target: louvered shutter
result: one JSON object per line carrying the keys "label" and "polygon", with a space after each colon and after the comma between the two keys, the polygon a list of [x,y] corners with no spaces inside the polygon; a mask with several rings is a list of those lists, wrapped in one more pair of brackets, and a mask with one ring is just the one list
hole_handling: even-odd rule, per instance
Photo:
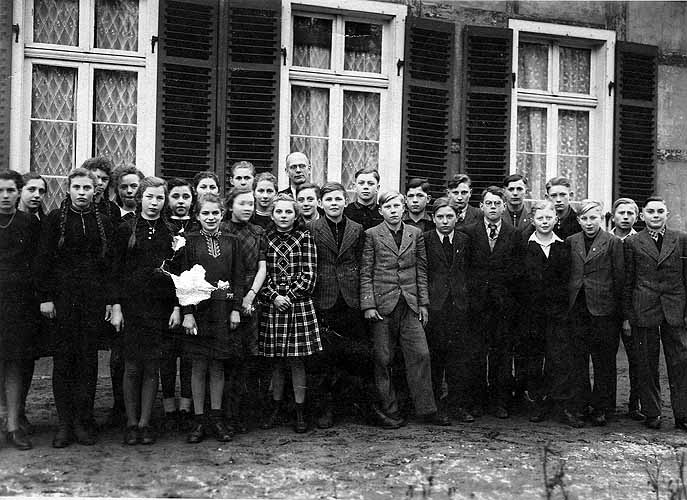
{"label": "louvered shutter", "polygon": [[641,206],[647,197],[653,194],[656,186],[657,110],[658,47],[624,42],[618,42],[616,46],[616,91],[615,106],[614,197],[631,197]]}
{"label": "louvered shutter", "polygon": [[450,147],[450,124],[452,97],[452,69],[454,58],[454,23],[410,16],[406,20],[406,39],[405,46],[402,157],[402,167],[401,178],[406,182],[410,179],[416,177],[427,179],[431,185],[434,198],[445,193]]}
{"label": "louvered shutter", "polygon": [[[512,29],[466,26],[464,33],[463,84],[464,94],[462,124],[462,171],[471,177],[473,193],[478,194],[489,185],[500,185],[509,170],[509,153],[512,80]],[[479,202],[479,196],[472,196],[473,203]]]}
{"label": "louvered shutter", "polygon": [[11,80],[11,55],[14,38],[12,30],[12,1],[7,1],[0,5],[0,171],[9,169],[10,102]]}
{"label": "louvered shutter", "polygon": [[161,176],[190,178],[197,172],[215,169],[215,147],[218,34],[218,0],[160,0],[158,79],[156,169]]}
{"label": "louvered shutter", "polygon": [[279,83],[281,58],[281,5],[279,0],[230,0],[228,16],[226,63],[226,102],[224,119],[225,129],[222,146],[226,176],[230,174],[228,168],[232,163],[242,160],[251,161],[259,172],[271,171],[276,174],[278,162]]}

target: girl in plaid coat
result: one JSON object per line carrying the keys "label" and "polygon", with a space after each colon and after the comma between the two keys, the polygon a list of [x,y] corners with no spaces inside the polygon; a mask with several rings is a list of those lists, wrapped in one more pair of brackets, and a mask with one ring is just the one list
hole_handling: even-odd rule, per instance
{"label": "girl in plaid coat", "polygon": [[322,350],[317,319],[312,297],[316,280],[317,256],[315,244],[309,232],[297,226],[298,208],[294,199],[287,195],[279,195],[273,202],[271,216],[275,226],[267,233],[267,278],[261,292],[261,298],[266,304],[260,322],[258,350],[260,355],[276,359],[273,370],[272,382],[273,390],[273,406],[262,428],[272,428],[280,419],[286,366],[290,367],[296,410],[295,431],[301,433],[307,430],[304,414],[306,375],[303,358]]}

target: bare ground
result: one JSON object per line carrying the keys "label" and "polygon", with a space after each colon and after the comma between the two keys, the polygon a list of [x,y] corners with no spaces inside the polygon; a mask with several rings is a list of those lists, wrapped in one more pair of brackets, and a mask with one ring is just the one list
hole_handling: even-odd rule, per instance
{"label": "bare ground", "polygon": [[[674,454],[687,446],[687,434],[674,431],[669,406],[663,414],[669,417],[662,431],[651,431],[621,416],[603,428],[570,429],[553,422],[533,425],[521,416],[504,421],[485,416],[473,424],[460,424],[447,428],[429,427],[412,422],[399,431],[385,431],[349,420],[330,430],[312,430],[301,436],[286,427],[269,431],[254,431],[225,444],[209,439],[198,445],[188,445],[180,434],[163,436],[154,447],[126,447],[121,444],[121,432],[105,431],[93,448],[74,445],[60,451],[50,447],[55,416],[47,360],[42,360],[29,400],[30,418],[38,427],[33,450],[24,453],[0,444],[0,495],[53,496],[289,498],[423,498],[528,499],[545,498],[542,465],[542,450],[549,441],[565,462],[565,489],[572,499],[634,499],[657,498],[648,484],[647,466],[653,470],[655,460],[663,461],[660,498],[667,498],[667,481],[678,477]],[[95,416],[103,420],[110,405],[110,384],[102,362]],[[621,352],[618,402],[627,402],[626,361]],[[558,458],[553,459],[549,475],[558,470]],[[553,498],[563,498],[559,489]],[[619,403],[620,413],[627,408]]]}

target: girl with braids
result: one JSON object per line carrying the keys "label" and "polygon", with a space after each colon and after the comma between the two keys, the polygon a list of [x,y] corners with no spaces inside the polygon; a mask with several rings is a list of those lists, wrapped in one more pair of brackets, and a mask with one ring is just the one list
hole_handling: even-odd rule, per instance
{"label": "girl with braids", "polygon": [[149,424],[157,390],[160,361],[168,348],[164,345],[170,339],[167,330],[180,325],[180,308],[176,299],[174,285],[170,277],[160,269],[165,260],[173,257],[172,243],[174,234],[161,216],[166,204],[167,194],[166,182],[158,177],[146,177],[141,181],[137,196],[138,207],[135,217],[120,224],[115,237],[112,272],[113,282],[113,301],[111,322],[117,332],[122,332],[122,351],[125,365],[124,394],[127,422],[124,443],[128,445],[142,444],[149,445],[155,443],[156,435]]}
{"label": "girl with braids", "polygon": [[[23,184],[20,195],[18,210],[25,213],[33,216],[40,222],[45,217],[45,213],[43,209],[43,200],[47,192],[47,184],[44,178],[36,172],[29,172],[22,175]],[[35,363],[35,359],[28,359],[23,362],[22,379],[22,399],[19,416],[19,425],[26,434],[33,434],[33,428],[26,416],[25,406],[26,400],[33,378]],[[47,326],[44,322],[39,328],[40,333],[36,339],[36,344],[38,348],[35,353],[36,357],[49,355],[46,348],[49,343]]]}
{"label": "girl with braids", "polygon": [[[196,306],[184,306],[183,327],[189,336],[185,336],[185,348],[192,360],[192,390],[195,422],[187,439],[188,443],[199,443],[209,431],[221,442],[232,440],[232,433],[224,422],[221,408],[225,376],[224,361],[239,358],[242,351],[241,338],[234,331],[240,323],[240,309],[243,296],[244,278],[243,261],[238,238],[228,233],[220,226],[224,212],[222,201],[217,195],[211,193],[200,196],[196,206],[196,214],[201,226],[201,231],[187,235],[184,250],[182,270],[188,270],[198,263],[206,270],[206,282],[218,287],[209,299],[201,302]],[[210,420],[204,416],[206,389],[206,378],[209,374]]]}
{"label": "girl with braids", "polygon": [[254,209],[254,195],[249,187],[230,189],[226,199],[226,205],[229,216],[225,226],[228,231],[238,237],[244,260],[244,295],[241,299],[241,321],[237,334],[241,337],[243,349],[240,363],[233,361],[225,365],[225,380],[232,383],[225,387],[225,411],[232,421],[235,432],[243,432],[247,430],[248,408],[255,408],[259,402],[259,396],[265,392],[260,389],[260,382],[268,383],[269,376],[262,376],[264,359],[258,356],[257,342],[258,338],[258,327],[257,296],[266,277],[266,243],[265,232],[263,228],[250,222]]}
{"label": "girl with braids", "polygon": [[46,317],[55,321],[56,335],[53,348],[53,390],[59,421],[53,444],[57,448],[68,446],[74,438],[79,444],[90,445],[95,443],[95,431],[91,426],[93,411],[93,389],[97,380],[97,349],[108,309],[108,293],[102,282],[102,269],[109,269],[108,249],[112,234],[111,221],[94,209],[93,199],[97,180],[92,172],[82,168],[76,168],[68,175],[68,195],[59,208],[49,213],[42,224],[39,252],[36,262],[36,286],[40,303],[40,311]]}
{"label": "girl with braids", "polygon": [[4,410],[4,414],[0,415],[2,431],[6,429],[8,442],[18,449],[29,450],[32,445],[20,423],[20,410],[23,392],[23,376],[26,364],[33,361],[34,351],[34,337],[38,327],[37,318],[37,308],[32,279],[32,262],[39,235],[39,222],[32,215],[16,210],[23,183],[21,175],[13,170],[0,172],[0,387],[0,411]]}
{"label": "girl with braids", "polygon": [[272,377],[273,405],[262,426],[267,429],[275,426],[281,419],[281,407],[284,394],[285,372],[288,366],[291,375],[296,411],[295,432],[302,433],[307,431],[304,410],[306,391],[306,371],[304,358],[323,350],[312,297],[316,281],[317,269],[317,255],[315,243],[308,230],[300,227],[297,223],[299,214],[296,201],[289,195],[279,194],[272,204],[272,219],[275,226],[267,232],[267,278],[260,294],[261,298],[267,305],[261,313],[258,349],[261,355],[274,360]]}
{"label": "girl with braids", "polygon": [[97,179],[96,191],[94,197],[94,201],[99,211],[110,219],[113,223],[119,220],[120,214],[118,205],[110,199],[110,181],[113,175],[114,165],[110,159],[105,157],[95,157],[85,160],[81,166],[86,169],[93,172]]}

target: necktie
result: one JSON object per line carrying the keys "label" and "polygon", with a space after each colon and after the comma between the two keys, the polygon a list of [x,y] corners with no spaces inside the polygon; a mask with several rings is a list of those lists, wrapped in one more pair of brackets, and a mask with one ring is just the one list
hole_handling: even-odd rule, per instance
{"label": "necktie", "polygon": [[450,265],[452,262],[452,246],[450,241],[449,236],[445,235],[443,238],[442,244],[445,255],[448,262]]}
{"label": "necktie", "polygon": [[497,225],[493,223],[489,223],[488,225],[489,229],[489,238],[493,240],[494,239],[496,239],[497,235]]}

